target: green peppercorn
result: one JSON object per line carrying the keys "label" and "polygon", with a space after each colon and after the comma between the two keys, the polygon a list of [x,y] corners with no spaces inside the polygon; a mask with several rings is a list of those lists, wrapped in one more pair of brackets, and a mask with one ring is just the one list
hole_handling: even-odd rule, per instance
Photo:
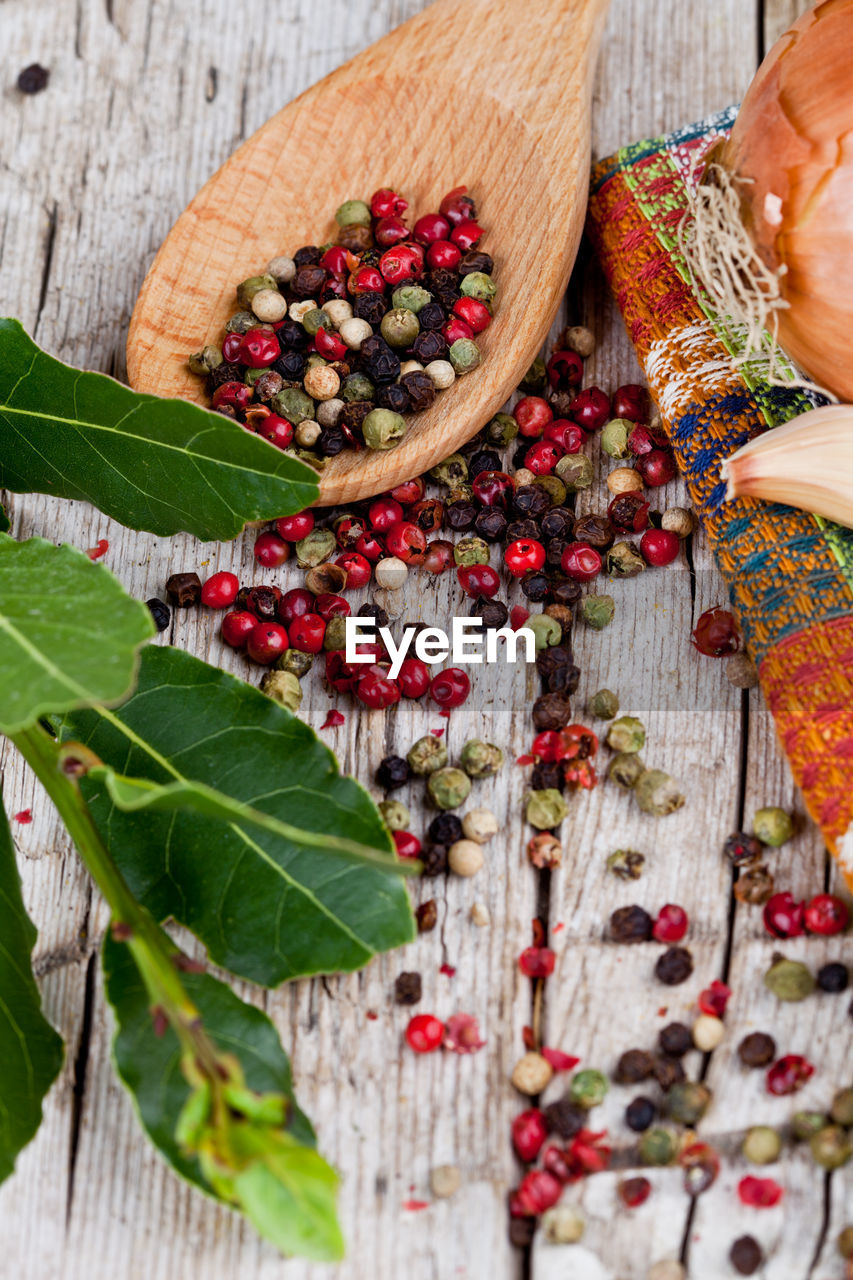
{"label": "green peppercorn", "polygon": [[652,1126],[644,1132],[639,1142],[639,1154],[643,1163],[653,1166],[664,1166],[672,1164],[678,1152],[679,1144],[676,1134],[672,1131],[660,1126]]}
{"label": "green peppercorn", "polygon": [[[271,275],[265,274],[257,276],[250,277],[242,282],[237,286],[236,295],[241,308],[248,309],[255,294],[265,289],[270,289],[278,293],[278,283]],[[253,317],[254,327],[258,324],[257,317]]]}
{"label": "green peppercorn", "polygon": [[617,695],[608,689],[604,688],[597,691],[590,700],[588,705],[590,714],[599,719],[612,720],[619,712],[619,700]]}
{"label": "green peppercorn", "polygon": [[600,1105],[607,1094],[609,1086],[607,1078],[601,1071],[594,1069],[584,1069],[574,1075],[569,1086],[569,1094],[570,1100],[588,1110]]}
{"label": "green peppercorn", "polygon": [[314,308],[303,316],[301,320],[302,325],[308,334],[315,336],[321,328],[326,329],[332,329],[333,327],[331,319],[326,311],[318,308]]}
{"label": "green peppercorn", "polygon": [[646,771],[644,763],[639,756],[633,753],[619,753],[612,758],[608,770],[608,777],[618,785],[628,790],[634,790],[639,779]]}
{"label": "green peppercorn", "polygon": [[384,409],[373,409],[367,414],[362,425],[363,438],[367,447],[375,450],[384,451],[395,447],[405,435],[407,429],[405,420],[400,414]]}
{"label": "green peppercorn", "polygon": [[192,372],[203,376],[212,371],[222,363],[223,358],[220,348],[208,344],[198,353],[191,355],[188,360],[188,364]]}
{"label": "green peppercorn", "polygon": [[778,1132],[770,1126],[758,1125],[750,1128],[744,1138],[742,1145],[742,1155],[751,1163],[761,1165],[775,1162],[779,1158],[782,1148],[782,1139]]}
{"label": "green peppercorn", "polygon": [[463,296],[468,296],[482,302],[490,309],[497,292],[497,287],[492,277],[486,273],[478,272],[470,272],[463,277],[460,283],[460,289]]}
{"label": "green peppercorn", "polygon": [[789,814],[779,807],[772,806],[760,809],[755,813],[753,821],[753,833],[763,844],[773,847],[779,847],[788,841],[793,835],[793,823]]}
{"label": "green peppercorn", "polygon": [[563,481],[557,476],[552,474],[534,476],[533,485],[544,490],[550,498],[552,506],[561,506],[565,503],[568,491]]}
{"label": "green peppercorn", "polygon": [[835,1092],[830,1109],[830,1116],[834,1123],[849,1128],[853,1125],[853,1088],[848,1087]]}
{"label": "green peppercorn", "polygon": [[613,619],[615,611],[615,601],[611,595],[601,594],[603,595],[588,595],[581,600],[580,607],[580,613],[583,620],[588,626],[595,630],[602,630],[608,626]]}
{"label": "green peppercorn", "polygon": [[485,438],[488,443],[500,448],[506,448],[518,436],[518,425],[512,416],[504,413],[499,413],[490,420],[485,429]]}
{"label": "green peppercorn", "polygon": [[302,390],[296,387],[285,387],[272,398],[272,409],[277,414],[295,425],[307,420],[313,420],[315,416],[315,405],[313,400]]}
{"label": "green peppercorn", "polygon": [[631,880],[639,879],[642,874],[645,858],[642,853],[631,850],[617,850],[608,856],[606,863],[608,870],[622,879]]}
{"label": "green peppercorn", "polygon": [[469,502],[473,501],[473,490],[471,485],[464,483],[460,483],[450,488],[446,500],[447,505],[454,502],[461,501],[465,501]]}
{"label": "green peppercorn", "polygon": [[605,424],[600,434],[601,447],[605,453],[616,459],[622,459],[632,454],[627,441],[634,428],[634,423],[622,418],[614,418]]}
{"label": "green peppercorn", "polygon": [[552,1244],[573,1244],[578,1242],[582,1239],[585,1228],[585,1221],[577,1208],[568,1204],[559,1204],[547,1210],[542,1216],[541,1221],[542,1231],[545,1239]]}
{"label": "green peppercorn", "polygon": [[335,221],[340,228],[354,225],[367,227],[371,226],[372,219],[370,207],[363,200],[354,199],[346,201],[339,206],[335,214]]}
{"label": "green peppercorn", "polygon": [[243,380],[245,385],[253,387],[256,382],[268,372],[266,369],[260,368],[258,369],[248,368],[245,372]]}
{"label": "green peppercorn", "polygon": [[525,813],[526,821],[532,826],[539,830],[549,830],[558,826],[567,816],[569,811],[561,793],[557,789],[548,788],[541,790],[533,790],[527,793],[525,800]]}
{"label": "green peppercorn", "polygon": [[315,528],[295,545],[297,562],[301,568],[310,568],[326,561],[336,552],[337,545],[334,533],[329,529]]}
{"label": "green peppercorn", "polygon": [[531,615],[523,625],[534,633],[536,651],[541,651],[559,645],[562,638],[562,627],[557,620],[545,614]]}
{"label": "green peppercorn", "polygon": [[477,536],[469,536],[458,541],[454,547],[454,561],[457,566],[483,565],[489,563],[490,555],[489,546],[484,539]]}
{"label": "green peppercorn", "polygon": [[447,748],[443,740],[431,735],[426,735],[414,743],[407,753],[407,759],[411,772],[422,777],[444,767],[447,763],[448,757]]}
{"label": "green peppercorn", "polygon": [[300,448],[291,448],[284,449],[283,452],[298,459],[313,469],[318,472],[322,472],[325,468],[329,460],[327,457],[318,455],[308,447]]}
{"label": "green peppercorn", "polygon": [[624,716],[613,721],[608,731],[606,740],[608,745],[614,750],[621,753],[635,753],[640,751],[645,744],[645,729],[641,721],[635,717],[629,716]]}
{"label": "green peppercorn", "polygon": [[793,1115],[791,1123],[792,1136],[798,1141],[808,1141],[815,1134],[829,1125],[829,1119],[826,1114],[819,1112],[799,1111]]}
{"label": "green peppercorn", "polygon": [[780,958],[773,963],[764,975],[764,984],[778,999],[789,1002],[801,1001],[809,996],[815,988],[815,979],[806,965],[800,962],[784,958]]}
{"label": "green peppercorn", "polygon": [[849,1136],[844,1128],[839,1125],[830,1125],[813,1135],[809,1142],[811,1154],[816,1163],[825,1169],[830,1170],[838,1168],[846,1164],[853,1154]]}
{"label": "green peppercorn", "polygon": [[471,780],[464,771],[453,767],[444,767],[430,773],[427,782],[427,789],[429,797],[435,807],[442,810],[449,810],[457,808],[467,799],[471,789]]}
{"label": "green peppercorn", "polygon": [[257,328],[259,323],[253,312],[249,310],[242,310],[233,314],[226,322],[225,327],[226,333],[244,334],[253,328]]}
{"label": "green peppercorn", "polygon": [[478,346],[472,339],[460,338],[451,344],[448,354],[448,358],[456,373],[461,376],[468,373],[478,367],[481,358]]}
{"label": "green peppercorn", "polygon": [[555,471],[565,485],[569,492],[576,492],[591,487],[594,471],[591,459],[583,453],[565,454],[556,464]]}
{"label": "green peppercorn", "polygon": [[468,477],[468,471],[467,462],[461,454],[456,453],[450,455],[431,469],[429,473],[431,477],[441,484],[453,489],[467,481]]}
{"label": "green peppercorn", "polygon": [[418,319],[413,311],[402,308],[395,308],[385,313],[380,326],[381,335],[392,348],[407,348],[411,346],[417,337],[420,330]]}
{"label": "green peppercorn", "polygon": [[705,1114],[711,1101],[711,1091],[704,1084],[687,1081],[682,1081],[673,1085],[665,1095],[665,1107],[667,1115],[674,1121],[691,1127],[697,1124]]}
{"label": "green peppercorn", "polygon": [[424,288],[418,285],[405,285],[397,288],[392,295],[392,307],[396,309],[405,309],[417,315],[432,299],[432,295]]}
{"label": "green peppercorn", "polygon": [[540,394],[545,390],[546,382],[546,365],[543,357],[538,355],[521,380],[521,388],[528,394]]}
{"label": "green peppercorn", "polygon": [[482,778],[496,774],[504,765],[504,752],[496,745],[473,738],[464,744],[460,753],[459,762],[463,769],[472,778]]}
{"label": "green peppercorn", "polygon": [[646,568],[645,560],[633,544],[626,541],[619,541],[614,544],[606,554],[606,570],[609,575],[616,578],[629,578],[637,575]]}
{"label": "green peppercorn", "polygon": [[345,649],[346,643],[346,617],[339,615],[333,615],[327,622],[324,635],[323,648],[325,652]]}
{"label": "green peppercorn", "polygon": [[289,672],[300,679],[310,671],[314,662],[314,655],[294,649],[288,649],[276,660],[275,669]]}
{"label": "green peppercorn", "polygon": [[638,805],[642,811],[658,817],[665,816],[682,808],[685,803],[685,798],[672,778],[662,770],[646,769],[637,779],[634,790]]}
{"label": "green peppercorn", "polygon": [[261,690],[269,697],[292,712],[297,711],[302,701],[303,693],[301,686],[297,677],[290,672],[279,670],[271,670],[266,672],[261,682]]}
{"label": "green peppercorn", "polygon": [[853,1226],[847,1226],[842,1229],[837,1238],[836,1244],[838,1252],[842,1258],[847,1259],[853,1257]]}
{"label": "green peppercorn", "polygon": [[378,807],[384,821],[389,830],[408,830],[411,819],[410,811],[404,803],[398,800],[389,799],[379,802]]}

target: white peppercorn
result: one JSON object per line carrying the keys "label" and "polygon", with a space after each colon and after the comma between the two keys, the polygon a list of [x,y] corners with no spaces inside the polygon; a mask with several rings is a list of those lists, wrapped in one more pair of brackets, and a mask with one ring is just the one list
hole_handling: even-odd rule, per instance
{"label": "white peppercorn", "polygon": [[321,309],[327,314],[334,327],[339,330],[342,324],[353,317],[353,309],[351,304],[347,300],[335,298],[324,303]]}
{"label": "white peppercorn", "polygon": [[486,843],[499,829],[496,817],[490,810],[483,808],[469,811],[462,819],[463,834],[469,839],[481,844]]}
{"label": "white peppercorn", "polygon": [[372,327],[367,321],[357,317],[352,317],[345,320],[340,324],[339,333],[342,340],[351,350],[359,350],[363,342],[374,333]]}
{"label": "white peppercorn", "polygon": [[511,1082],[518,1091],[528,1096],[533,1096],[541,1093],[550,1082],[553,1076],[553,1067],[541,1054],[528,1050],[516,1064],[511,1075]]}
{"label": "white peppercorn", "polygon": [[696,1048],[703,1052],[710,1052],[720,1044],[724,1035],[724,1025],[722,1020],[712,1015],[702,1014],[695,1020],[692,1030],[693,1040]]}
{"label": "white peppercorn", "polygon": [[303,380],[304,389],[314,400],[323,401],[334,399],[340,388],[340,378],[335,369],[328,365],[316,365],[306,370]]}
{"label": "white peppercorn", "polygon": [[412,360],[402,361],[400,368],[400,376],[402,377],[411,372],[424,372],[424,367],[418,360],[410,359]]}
{"label": "white peppercorn", "polygon": [[674,507],[664,511],[661,517],[661,529],[676,533],[679,538],[684,539],[694,531],[695,525],[695,519],[692,512],[686,508]]}
{"label": "white peppercorn", "polygon": [[312,299],[294,301],[290,306],[288,312],[290,319],[300,323],[309,312],[317,309],[316,301]]}
{"label": "white peppercorn", "polygon": [[478,843],[470,839],[462,839],[451,845],[448,851],[448,866],[453,873],[462,877],[469,878],[477,874],[482,868],[484,864],[484,858],[482,850]]}
{"label": "white peppercorn", "polygon": [[450,1164],[437,1166],[430,1171],[430,1187],[433,1195],[439,1198],[448,1198],[454,1195],[459,1189],[461,1185],[461,1174],[459,1168]]}
{"label": "white peppercorn", "polygon": [[477,927],[488,927],[491,923],[491,915],[488,907],[485,903],[477,902],[472,905],[470,912],[470,918],[472,923]]}
{"label": "white peppercorn", "polygon": [[307,419],[295,426],[294,438],[297,445],[304,448],[310,448],[315,445],[321,433],[321,428],[318,422]]}
{"label": "white peppercorn", "polygon": [[430,362],[426,366],[425,371],[430,377],[437,390],[443,390],[452,386],[456,379],[455,371],[449,361],[437,359]]}
{"label": "white peppercorn", "polygon": [[536,476],[533,472],[526,468],[522,467],[515,471],[514,476],[517,487],[527,486],[534,483]]}
{"label": "white peppercorn", "polygon": [[280,284],[287,284],[294,278],[296,271],[295,263],[292,258],[286,255],[282,255],[273,258],[268,264],[267,269],[268,274],[272,277]]}
{"label": "white peppercorn", "polygon": [[580,1241],[584,1233],[585,1221],[577,1209],[573,1206],[566,1204],[559,1204],[545,1211],[542,1218],[542,1228],[546,1240],[553,1244],[572,1244]]}
{"label": "white peppercorn", "polygon": [[565,331],[562,339],[567,349],[575,352],[584,359],[590,356],[595,349],[596,341],[592,332],[584,326],[570,326]]}
{"label": "white peppercorn", "polygon": [[333,396],[332,398],[321,401],[317,407],[316,414],[317,422],[323,427],[333,426],[336,425],[345,406],[344,401]]}
{"label": "white peppercorn", "polygon": [[259,320],[266,323],[275,323],[283,319],[287,313],[288,305],[286,300],[278,290],[268,289],[261,289],[252,297],[250,305],[252,310]]}
{"label": "white peppercorn", "polygon": [[408,568],[405,562],[397,557],[385,557],[378,561],[375,568],[375,579],[378,586],[382,588],[399,589],[404,585],[408,575]]}
{"label": "white peppercorn", "polygon": [[633,468],[625,467],[619,467],[610,472],[606,478],[606,484],[611,493],[616,494],[643,489],[643,481],[640,473]]}

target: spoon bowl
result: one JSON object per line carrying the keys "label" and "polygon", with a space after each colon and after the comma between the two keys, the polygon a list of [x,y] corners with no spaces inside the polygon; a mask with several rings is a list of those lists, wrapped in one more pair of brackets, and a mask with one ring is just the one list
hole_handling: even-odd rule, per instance
{"label": "spoon bowl", "polygon": [[144,282],[130,323],[127,373],[134,389],[207,403],[203,382],[186,367],[188,353],[221,339],[239,281],[262,271],[272,257],[332,238],[334,210],[347,198],[368,199],[375,188],[389,186],[404,193],[416,217],[435,208],[447,190],[464,183],[475,199],[498,289],[493,323],[477,340],[483,363],[437,396],[431,409],[407,418],[408,434],[393,451],[348,451],[329,461],[320,476],[320,504],[330,505],[368,497],[425,471],[471,438],[506,400],[540,348],[564,290],[576,252],[586,205],[589,152],[589,110],[594,59],[608,0],[440,0],[307,91],[272,118],[231,156],[186,208],[161,247]]}

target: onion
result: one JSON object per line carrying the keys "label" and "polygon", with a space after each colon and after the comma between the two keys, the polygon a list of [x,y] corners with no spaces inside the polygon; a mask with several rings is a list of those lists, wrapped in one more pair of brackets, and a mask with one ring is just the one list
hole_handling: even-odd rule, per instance
{"label": "onion", "polygon": [[720,311],[746,323],[754,351],[764,328],[769,328],[784,351],[812,380],[841,399],[853,400],[853,360],[850,353],[853,328],[853,0],[822,0],[797,21],[768,53],[746,94],[729,139],[711,154],[697,192],[696,221],[687,235],[686,251],[694,271],[715,299]]}

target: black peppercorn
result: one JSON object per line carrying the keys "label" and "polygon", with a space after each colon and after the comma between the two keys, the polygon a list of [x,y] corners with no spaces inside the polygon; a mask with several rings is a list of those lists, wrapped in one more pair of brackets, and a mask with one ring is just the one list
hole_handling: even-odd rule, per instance
{"label": "black peppercorn", "polygon": [[371,292],[355,296],[353,303],[353,313],[355,317],[365,320],[374,328],[378,328],[387,309],[387,304],[382,295]]}
{"label": "black peppercorn", "polygon": [[758,1068],[768,1065],[775,1060],[777,1051],[774,1039],[766,1033],[754,1032],[743,1038],[738,1046],[738,1055],[743,1065],[750,1068]]}
{"label": "black peppercorn", "polygon": [[424,278],[424,286],[431,294],[447,311],[451,311],[460,294],[457,274],[453,271],[439,268],[429,273]]}
{"label": "black peppercorn", "polygon": [[645,1051],[638,1049],[633,1049],[625,1052],[620,1056],[613,1073],[613,1078],[617,1083],[624,1084],[638,1083],[645,1080],[651,1075],[653,1064],[652,1055]]}
{"label": "black peppercorn", "polygon": [[417,924],[418,932],[423,933],[428,932],[435,928],[437,921],[437,907],[434,899],[428,899],[417,907],[415,914]]}
{"label": "black peppercorn", "polygon": [[559,568],[561,564],[563,555],[568,544],[566,539],[559,537],[551,537],[545,542],[546,564],[552,571]]}
{"label": "black peppercorn", "polygon": [[421,332],[428,331],[439,331],[447,321],[447,313],[440,303],[433,301],[421,308],[418,316]]}
{"label": "black peppercorn", "polygon": [[411,410],[416,413],[426,411],[433,403],[436,396],[436,388],[431,376],[424,371],[415,370],[404,375],[400,379],[400,384],[405,387],[409,397]]}
{"label": "black peppercorn", "polygon": [[366,603],[359,606],[359,616],[368,617],[375,620],[377,627],[388,627],[389,619],[387,612],[379,605]]}
{"label": "black peppercorn", "polygon": [[550,604],[544,610],[545,615],[554,618],[559,624],[561,628],[561,643],[566,644],[570,641],[573,624],[573,616],[571,610],[564,605]]}
{"label": "black peppercorn", "polygon": [[683,1082],[686,1078],[686,1074],[680,1059],[670,1057],[663,1055],[655,1055],[652,1066],[652,1073],[662,1091],[666,1092],[675,1085]]}
{"label": "black peppercorn", "polygon": [[478,512],[474,522],[474,531],[488,542],[499,542],[506,536],[507,524],[506,516],[498,507],[485,507]]}
{"label": "black peppercorn", "polygon": [[185,608],[198,604],[201,594],[201,582],[197,573],[178,573],[170,576],[166,584],[166,593],[173,606],[180,608]]}
{"label": "black peppercorn", "polygon": [[338,425],[346,428],[357,437],[361,437],[363,424],[365,419],[375,406],[373,402],[368,400],[358,400],[345,403],[339,418]]}
{"label": "black peppercorn", "polygon": [[305,245],[296,250],[292,256],[294,264],[298,268],[304,266],[318,264],[322,256],[322,250],[317,245]]}
{"label": "black peppercorn", "polygon": [[434,877],[446,873],[448,865],[448,847],[442,843],[432,843],[426,845],[421,851],[422,877]]}
{"label": "black peppercorn", "polygon": [[151,598],[145,602],[151,613],[156,628],[158,632],[162,632],[168,628],[171,617],[171,612],[168,606],[158,598]]}
{"label": "black peppercorn", "polygon": [[49,70],[36,63],[29,65],[19,73],[16,81],[18,90],[22,93],[29,95],[34,95],[44,90],[47,86],[50,74]]}
{"label": "black peppercorn", "polygon": [[384,758],[380,763],[376,771],[375,777],[377,785],[388,791],[404,786],[408,782],[410,775],[410,770],[407,760],[403,757],[391,755]]}
{"label": "black peppercorn", "polygon": [[474,603],[469,616],[481,618],[486,629],[500,629],[506,624],[509,614],[507,606],[501,601],[480,595]]}
{"label": "black peppercorn", "polygon": [[693,1041],[690,1029],[684,1023],[674,1022],[664,1027],[658,1034],[658,1043],[662,1052],[669,1057],[680,1058],[693,1048]]}
{"label": "black peppercorn", "polygon": [[411,349],[413,358],[426,365],[435,360],[447,358],[447,342],[439,329],[422,329],[413,343]]}
{"label": "black peppercorn", "polygon": [[540,677],[545,678],[557,669],[570,667],[573,663],[573,655],[570,646],[561,644],[539,651],[536,656],[536,666]]}
{"label": "black peppercorn", "polygon": [[734,1240],[729,1253],[730,1260],[735,1271],[739,1274],[745,1276],[751,1276],[757,1271],[764,1261],[763,1251],[757,1241],[752,1236],[746,1235]]}
{"label": "black peppercorn", "polygon": [[460,499],[447,505],[445,512],[445,523],[451,529],[458,532],[470,529],[474,523],[477,513],[477,508],[473,502],[467,499]]}
{"label": "black peppercorn", "polygon": [[553,693],[549,692],[538,697],[533,704],[531,715],[534,726],[538,732],[546,730],[559,730],[569,723],[571,716],[571,706],[570,699],[561,693]]}
{"label": "black peppercorn", "polygon": [[542,536],[548,538],[560,538],[567,542],[572,539],[575,525],[575,517],[573,512],[567,508],[558,506],[550,509],[543,515],[540,525]]}
{"label": "black peppercorn", "polygon": [[401,382],[381,385],[377,388],[375,404],[380,408],[388,409],[396,413],[403,414],[410,410],[410,399],[408,389]]}
{"label": "black peppercorn", "polygon": [[524,441],[515,447],[512,457],[512,465],[515,471],[525,467],[527,454],[532,445],[529,441]]}
{"label": "black peppercorn", "polygon": [[326,279],[326,272],[324,268],[315,264],[307,264],[298,267],[290,286],[294,295],[298,298],[303,299],[315,298],[324,286]]}
{"label": "black peppercorn", "polygon": [[223,362],[209,373],[206,384],[209,395],[213,393],[218,387],[230,381],[243,381],[243,367],[239,363]]}
{"label": "black peppercorn", "polygon": [[488,275],[492,274],[494,266],[493,260],[489,254],[476,250],[470,250],[462,256],[457,266],[457,270],[460,276],[464,276],[473,272],[478,272]]}
{"label": "black peppercorn", "polygon": [[364,369],[374,383],[391,382],[395,381],[400,375],[400,360],[398,356],[380,335],[374,334],[363,341],[360,351],[361,362]]}
{"label": "black peppercorn", "polygon": [[724,854],[735,867],[748,866],[754,864],[761,859],[763,852],[763,846],[755,837],[743,832],[734,832],[726,840],[724,846]]}
{"label": "black peppercorn", "polygon": [[304,350],[310,342],[310,337],[302,325],[296,321],[289,318],[284,320],[276,332],[277,339],[282,350]]}
{"label": "black peppercorn", "polygon": [[507,526],[505,536],[507,542],[510,542],[522,539],[531,539],[538,540],[539,536],[539,526],[535,520],[528,518],[524,518],[511,521]]}
{"label": "black peppercorn", "polygon": [[569,417],[569,412],[574,396],[574,392],[556,389],[550,392],[547,397],[549,404],[553,411],[555,419],[564,419]]}
{"label": "black peppercorn", "polygon": [[625,1112],[625,1120],[628,1127],[635,1132],[643,1132],[649,1128],[657,1116],[657,1109],[653,1100],[646,1096],[640,1094],[627,1105]]}
{"label": "black peppercorn", "polygon": [[818,970],[817,977],[818,987],[825,992],[835,994],[845,991],[849,984],[849,971],[843,963],[837,962],[832,962],[824,965]]}
{"label": "black peppercorn", "polygon": [[558,603],[570,607],[578,602],[581,596],[581,584],[570,578],[559,578],[552,581],[552,599],[554,603]]}
{"label": "black peppercorn", "polygon": [[640,906],[635,904],[617,909],[611,914],[609,924],[609,935],[612,941],[626,944],[647,941],[652,937],[653,921],[649,913]]}
{"label": "black peppercorn", "polygon": [[521,486],[514,492],[512,505],[514,513],[522,517],[539,518],[550,509],[551,501],[547,492],[542,486],[532,484]]}
{"label": "black peppercorn", "polygon": [[322,456],[331,457],[336,456],[349,446],[347,437],[341,426],[333,425],[322,429],[315,446]]}
{"label": "black peppercorn", "polygon": [[455,814],[448,812],[442,812],[432,819],[428,828],[428,836],[430,841],[449,846],[463,838],[464,834],[461,820]]}
{"label": "black peppercorn", "polygon": [[693,971],[693,962],[691,953],[687,948],[672,946],[667,949],[658,959],[655,966],[655,974],[659,981],[669,986],[681,984],[689,978]]}
{"label": "black peppercorn", "polygon": [[261,621],[274,621],[278,616],[278,608],[282,592],[277,588],[260,585],[252,588],[241,587],[235,601],[235,609],[239,611],[245,610],[251,612]]}
{"label": "black peppercorn", "polygon": [[548,599],[550,592],[550,581],[547,575],[540,570],[531,570],[520,579],[520,587],[526,598],[535,603],[539,603]]}
{"label": "black peppercorn", "polygon": [[395,1003],[403,1005],[410,1005],[417,1004],[422,998],[422,980],[419,972],[408,972],[404,971],[398,975],[395,981],[394,994]]}
{"label": "black peppercorn", "polygon": [[591,514],[579,517],[575,525],[574,532],[574,540],[587,543],[599,550],[606,550],[612,545],[615,538],[615,530],[613,524],[607,517]]}
{"label": "black peppercorn", "polygon": [[565,776],[559,761],[539,761],[534,767],[531,773],[530,786],[531,790],[539,790],[554,789],[563,792],[565,785]]}
{"label": "black peppercorn", "polygon": [[495,451],[488,449],[480,449],[472,455],[468,462],[469,479],[473,479],[483,472],[501,472],[501,458]]}
{"label": "black peppercorn", "polygon": [[586,1126],[588,1119],[588,1111],[570,1099],[570,1095],[567,1094],[544,1108],[543,1115],[548,1131],[555,1134],[564,1139],[569,1139],[577,1135]]}

